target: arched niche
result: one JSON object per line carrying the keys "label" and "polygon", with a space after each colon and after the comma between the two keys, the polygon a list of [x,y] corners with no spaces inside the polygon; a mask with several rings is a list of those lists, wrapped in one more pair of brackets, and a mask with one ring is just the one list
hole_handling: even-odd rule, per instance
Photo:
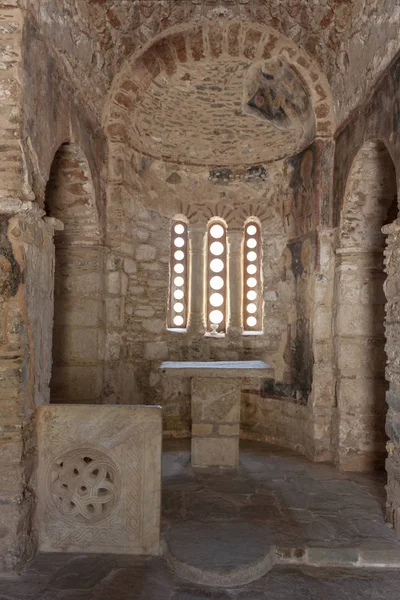
{"label": "arched niche", "polygon": [[99,402],[102,393],[104,340],[103,291],[103,250],[100,244],[101,235],[92,178],[86,158],[76,143],[64,143],[56,153],[51,168],[45,195],[45,207],[48,216],[59,219],[64,225],[64,229],[55,233],[55,263],[53,359],[50,393],[51,402],[66,403]]}
{"label": "arched niche", "polygon": [[338,230],[338,245],[336,253],[335,286],[335,312],[334,327],[337,413],[336,428],[336,461],[341,469],[361,471],[383,467],[386,451],[385,423],[387,408],[385,398],[388,384],[385,378],[386,355],[385,350],[385,335],[384,252],[385,240],[381,228],[398,217],[397,190],[395,166],[385,145],[380,141],[368,141],[359,151],[354,160],[347,182]]}

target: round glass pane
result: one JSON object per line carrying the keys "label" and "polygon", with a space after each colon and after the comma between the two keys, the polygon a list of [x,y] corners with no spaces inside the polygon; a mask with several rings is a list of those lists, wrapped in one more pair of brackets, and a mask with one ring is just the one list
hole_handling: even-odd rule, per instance
{"label": "round glass pane", "polygon": [[220,290],[222,289],[224,285],[224,281],[222,277],[218,276],[215,276],[211,278],[210,283],[210,287],[214,290]]}
{"label": "round glass pane", "polygon": [[213,293],[210,298],[210,304],[214,307],[220,307],[223,303],[224,299],[221,293]]}
{"label": "round glass pane", "polygon": [[220,256],[224,251],[224,245],[220,242],[213,242],[210,247],[210,252],[215,256]]}
{"label": "round glass pane", "polygon": [[174,283],[176,287],[180,287],[184,285],[184,279],[181,277],[175,277],[174,282]]}
{"label": "round glass pane", "polygon": [[212,272],[216,273],[220,273],[224,268],[224,262],[220,259],[213,259],[210,264],[210,268]]}
{"label": "round glass pane", "polygon": [[247,325],[250,327],[255,327],[257,324],[257,319],[253,316],[247,318]]}
{"label": "round glass pane", "polygon": [[257,296],[257,294],[255,290],[251,290],[247,292],[247,299],[251,301],[252,301],[256,300]]}
{"label": "round glass pane", "polygon": [[184,308],[184,305],[182,303],[178,302],[174,304],[174,310],[176,313],[180,313],[183,312]]}
{"label": "round glass pane", "polygon": [[257,282],[256,278],[252,277],[251,277],[247,279],[247,286],[251,288],[256,287],[257,283]]}
{"label": "round glass pane", "polygon": [[256,304],[252,303],[251,303],[247,305],[247,312],[251,314],[253,314],[257,312],[257,308]]}
{"label": "round glass pane", "polygon": [[183,325],[184,321],[183,317],[179,315],[178,315],[174,317],[173,322],[177,327],[179,327]]}
{"label": "round glass pane", "polygon": [[174,266],[174,271],[179,274],[183,273],[184,271],[184,265],[183,265],[179,263],[175,265]]}
{"label": "round glass pane", "polygon": [[255,248],[257,245],[257,240],[253,238],[251,238],[247,240],[247,247],[251,249]]}
{"label": "round glass pane", "polygon": [[176,224],[174,228],[174,232],[179,235],[182,235],[184,233],[185,229],[184,225],[182,224]]}
{"label": "round glass pane", "polygon": [[248,235],[254,236],[257,232],[257,227],[254,225],[250,225],[247,227],[247,231]]}
{"label": "round glass pane", "polygon": [[249,275],[253,275],[257,272],[257,268],[256,265],[252,264],[253,265],[248,265],[246,270]]}
{"label": "round glass pane", "polygon": [[185,244],[185,240],[183,238],[179,237],[174,240],[175,247],[182,248]]}
{"label": "round glass pane", "polygon": [[181,290],[175,290],[174,293],[174,299],[178,300],[182,300],[184,296],[184,292]]}
{"label": "round glass pane", "polygon": [[182,261],[184,259],[185,255],[183,251],[179,250],[177,250],[174,254],[174,256],[175,260],[180,261]]}
{"label": "round glass pane", "polygon": [[210,322],[214,324],[220,324],[223,320],[223,313],[219,310],[213,310],[210,314],[209,319],[210,317]]}
{"label": "round glass pane", "polygon": [[215,239],[220,239],[224,234],[224,229],[221,225],[217,224],[215,224],[211,226],[210,231],[211,236]]}
{"label": "round glass pane", "polygon": [[247,260],[251,262],[255,261],[257,259],[257,255],[256,252],[252,251],[247,253]]}

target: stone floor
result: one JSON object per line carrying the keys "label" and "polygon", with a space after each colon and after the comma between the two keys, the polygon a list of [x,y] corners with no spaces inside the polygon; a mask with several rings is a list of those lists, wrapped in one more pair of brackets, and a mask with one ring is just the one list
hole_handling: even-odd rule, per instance
{"label": "stone floor", "polygon": [[385,491],[385,473],[341,473],[331,465],[324,463],[313,463],[297,453],[276,446],[251,442],[241,442],[240,467],[236,470],[192,469],[190,463],[190,444],[186,439],[165,442],[163,460],[163,531],[167,538],[178,529],[196,528],[200,524],[211,529],[221,524],[238,522],[257,525],[277,548],[281,558],[320,565],[323,561],[343,564],[356,562],[375,566],[383,563],[400,565],[400,542],[384,521]]}
{"label": "stone floor", "polygon": [[265,575],[244,585],[213,587],[186,580],[179,576],[165,557],[150,558],[100,555],[39,555],[19,579],[0,579],[0,600],[315,600],[400,600],[400,568],[360,568],[361,565],[399,565],[400,544],[384,522],[384,477],[380,475],[340,474],[332,466],[312,463],[294,453],[276,447],[247,442],[241,446],[241,466],[237,471],[193,470],[190,465],[189,444],[185,441],[172,441],[165,444],[163,476],[163,535],[166,553],[175,553],[179,560],[190,560],[192,556],[206,570],[218,563],[236,569],[241,561],[252,560],[258,553],[274,547],[277,564]]}

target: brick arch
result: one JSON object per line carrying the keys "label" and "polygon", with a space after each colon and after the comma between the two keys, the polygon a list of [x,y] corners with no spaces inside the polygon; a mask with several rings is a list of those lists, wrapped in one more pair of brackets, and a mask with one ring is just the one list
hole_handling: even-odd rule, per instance
{"label": "brick arch", "polygon": [[248,205],[239,205],[226,201],[221,201],[214,205],[201,204],[197,202],[182,201],[180,211],[187,219],[189,223],[206,226],[210,219],[215,218],[223,219],[229,229],[241,229],[249,218],[256,218],[262,226],[268,221],[270,215],[265,206],[258,202],[252,203]]}
{"label": "brick arch", "polygon": [[120,72],[114,80],[103,114],[103,124],[109,140],[114,143],[123,143],[128,141],[128,134],[126,126],[126,116],[141,103],[152,80],[163,72],[168,76],[173,75],[179,65],[200,63],[204,61],[218,60],[226,58],[239,59],[255,62],[279,56],[285,59],[303,80],[309,91],[316,121],[316,136],[321,137],[331,137],[335,129],[335,121],[330,87],[326,77],[306,52],[298,47],[288,38],[271,28],[259,24],[219,20],[173,27],[147,44],[143,49],[126,60]]}
{"label": "brick arch", "polygon": [[88,162],[84,153],[78,144],[68,141],[61,144],[56,152],[51,165],[45,192],[45,209],[48,215],[62,221],[65,229],[57,234],[59,238],[69,242],[81,242],[85,245],[99,244],[101,236],[99,215],[97,209],[93,179]]}

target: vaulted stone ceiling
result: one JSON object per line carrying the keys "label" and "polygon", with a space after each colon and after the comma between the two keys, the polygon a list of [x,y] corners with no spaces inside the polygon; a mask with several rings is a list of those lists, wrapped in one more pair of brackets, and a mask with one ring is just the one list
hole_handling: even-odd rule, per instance
{"label": "vaulted stone ceiling", "polygon": [[143,154],[168,161],[197,165],[229,165],[252,164],[279,159],[296,153],[312,141],[316,132],[324,136],[333,134],[334,119],[330,109],[331,97],[328,83],[307,55],[298,50],[287,38],[280,36],[279,43],[275,30],[237,21],[220,20],[216,23],[205,19],[201,25],[190,25],[171,31],[158,38],[142,52],[127,60],[113,87],[104,114],[106,131],[112,141],[126,143]]}
{"label": "vaulted stone ceiling", "polygon": [[195,21],[203,16],[213,19],[221,16],[227,19],[233,18],[265,24],[290,38],[313,58],[327,77],[333,90],[337,122],[341,122],[360,101],[397,51],[396,41],[400,24],[400,6],[397,0],[175,0],[140,1],[128,0],[21,0],[31,11],[45,36],[51,43],[75,78],[77,89],[82,92],[93,109],[100,115],[102,100],[106,95],[112,80],[126,58],[168,27],[182,22]]}

